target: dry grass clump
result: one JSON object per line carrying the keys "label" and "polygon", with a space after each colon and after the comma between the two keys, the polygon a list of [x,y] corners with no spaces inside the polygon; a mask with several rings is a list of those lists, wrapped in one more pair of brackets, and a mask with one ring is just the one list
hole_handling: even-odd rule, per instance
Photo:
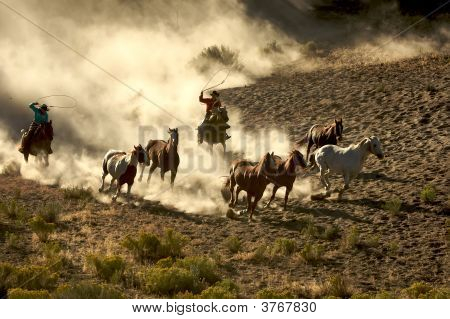
{"label": "dry grass clump", "polygon": [[41,242],[45,242],[48,241],[50,235],[55,231],[56,227],[57,226],[53,223],[49,223],[44,220],[41,216],[35,216],[29,221],[29,225],[31,229],[37,236]]}
{"label": "dry grass clump", "polygon": [[433,203],[436,199],[436,189],[434,185],[428,184],[430,185],[426,185],[421,192],[420,195],[421,200],[425,203]]}
{"label": "dry grass clump", "polygon": [[382,207],[382,208],[390,213],[391,217],[396,217],[399,215],[401,208],[402,202],[398,197],[394,197],[385,202],[385,203]]}
{"label": "dry grass clump", "polygon": [[182,254],[182,250],[188,241],[187,237],[171,229],[166,229],[162,237],[152,233],[142,233],[136,238],[128,236],[122,241],[121,245],[130,251],[136,260],[142,263],[150,261],[157,261],[160,259],[168,257],[180,257]]}
{"label": "dry grass clump", "polygon": [[315,265],[324,261],[324,252],[325,250],[323,246],[316,244],[306,243],[303,248],[300,252],[299,254],[301,258],[305,263]]}
{"label": "dry grass clump", "polygon": [[337,275],[328,278],[320,287],[319,294],[321,297],[330,298],[328,297],[347,299],[351,297],[353,293],[353,290],[345,278],[339,275]]}
{"label": "dry grass clump", "polygon": [[242,244],[238,237],[232,236],[230,236],[226,238],[224,242],[224,246],[232,253],[234,254],[239,252],[242,248]]}
{"label": "dry grass clump", "polygon": [[37,216],[41,217],[44,221],[48,223],[52,223],[56,224],[59,220],[62,210],[62,205],[58,202],[48,202],[39,207],[39,208],[37,212]]}
{"label": "dry grass clump", "polygon": [[342,239],[341,244],[342,249],[346,250],[350,250],[358,248],[361,248],[362,244],[362,240],[360,236],[360,233],[356,227],[352,227],[348,232],[344,233],[344,235]]}
{"label": "dry grass clump", "polygon": [[256,293],[256,298],[259,299],[294,299],[295,297],[292,292],[287,289],[279,288],[268,287],[260,290]]}
{"label": "dry grass clump", "polygon": [[277,238],[272,248],[272,254],[278,254],[286,256],[289,256],[293,254],[297,249],[297,245],[295,241],[295,240],[290,239],[286,238]]}
{"label": "dry grass clump", "polygon": [[1,214],[10,219],[16,220],[20,222],[25,222],[29,219],[29,215],[26,211],[23,205],[22,205],[15,199],[7,199],[9,200],[4,200],[0,201],[0,214]]}
{"label": "dry grass clump", "polygon": [[73,187],[64,188],[62,189],[63,193],[64,199],[71,200],[78,200],[89,201],[93,199],[92,190],[91,188],[87,188],[76,186],[71,186]]}

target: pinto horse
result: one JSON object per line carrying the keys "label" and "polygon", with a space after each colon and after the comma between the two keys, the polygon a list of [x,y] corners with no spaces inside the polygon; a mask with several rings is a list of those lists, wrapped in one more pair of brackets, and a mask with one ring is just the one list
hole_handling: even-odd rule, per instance
{"label": "pinto horse", "polygon": [[[164,181],[164,176],[167,171],[171,170],[171,187],[173,188],[175,179],[177,174],[177,171],[180,161],[179,155],[177,150],[179,137],[177,128],[173,129],[169,129],[168,134],[169,132],[170,136],[168,142],[161,140],[149,140],[145,150],[147,152],[148,156],[152,163],[150,167],[147,183],[149,183],[151,179],[151,175],[158,166],[160,168],[160,172],[161,180]],[[141,171],[138,181],[142,181],[142,179],[145,167],[143,165]]]}
{"label": "pinto horse", "polygon": [[296,168],[299,166],[305,169],[307,165],[304,159],[302,154],[297,150],[293,150],[289,155],[287,159],[283,161],[280,160],[277,164],[278,168],[275,174],[269,176],[268,179],[274,185],[271,198],[265,207],[269,207],[272,201],[274,200],[277,190],[282,187],[286,187],[285,195],[284,200],[284,210],[286,210],[288,198],[291,191],[296,178]]}
{"label": "pinto horse", "polygon": [[342,139],[343,129],[342,118],[338,119],[335,119],[334,123],[327,126],[313,125],[308,132],[306,137],[307,145],[306,161],[309,162],[309,155],[311,147],[314,145],[316,149],[329,144],[333,145],[337,145],[337,141]]}
{"label": "pinto horse", "polygon": [[109,190],[111,190],[113,184],[117,179],[117,193],[111,198],[114,202],[120,194],[121,188],[123,184],[127,184],[128,188],[126,198],[129,199],[131,188],[134,183],[134,179],[136,175],[138,163],[147,164],[149,163],[147,154],[140,144],[138,146],[134,146],[134,149],[129,153],[116,150],[109,150],[105,155],[103,161],[103,167],[102,184],[98,192],[103,192],[105,178],[109,173],[112,177],[112,178]]}
{"label": "pinto horse", "polygon": [[[249,212],[249,219],[252,220],[252,216],[258,202],[261,198],[267,186],[270,182],[267,178],[267,176],[273,174],[276,170],[276,165],[273,154],[266,153],[259,162],[255,166],[255,163],[247,160],[240,160],[234,163],[230,171],[230,181],[229,185],[231,196],[230,207],[235,207],[240,191],[245,190],[247,193],[247,212]],[[234,188],[237,184],[236,194],[234,197]],[[252,204],[252,198],[254,199]]]}

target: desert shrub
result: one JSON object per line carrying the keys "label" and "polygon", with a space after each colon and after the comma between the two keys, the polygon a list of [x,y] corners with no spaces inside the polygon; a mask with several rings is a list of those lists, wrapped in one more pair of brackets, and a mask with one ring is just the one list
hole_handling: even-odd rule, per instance
{"label": "desert shrub", "polygon": [[127,236],[122,242],[122,246],[131,251],[135,259],[141,262],[150,261],[157,261],[160,259],[168,257],[180,257],[182,254],[182,250],[187,242],[187,237],[171,229],[167,229],[161,238],[152,233],[141,233],[138,238],[134,238]]}
{"label": "desert shrub", "polygon": [[285,289],[269,288],[264,288],[256,293],[256,298],[259,299],[292,299],[296,297],[290,291]]}
{"label": "desert shrub", "polygon": [[432,185],[426,185],[421,192],[420,195],[421,200],[426,203],[432,203],[435,201],[436,197],[436,188]]}
{"label": "desert shrub", "polygon": [[199,298],[206,299],[237,299],[239,291],[239,287],[234,283],[230,280],[227,279],[222,281],[218,282],[212,286],[202,291]]}
{"label": "desert shrub", "polygon": [[410,287],[406,288],[401,291],[401,295],[407,298],[417,299],[418,298],[426,298],[427,294],[434,288],[429,284],[424,282],[414,282]]}
{"label": "desert shrub", "polygon": [[145,289],[148,293],[152,293],[160,295],[172,295],[181,292],[189,291],[195,293],[201,292],[201,284],[192,272],[186,269],[175,267],[166,268],[152,267],[148,271],[145,277]]}
{"label": "desert shrub", "polygon": [[384,290],[383,290],[376,292],[374,296],[375,299],[396,299],[397,297],[396,293]]}
{"label": "desert shrub", "polygon": [[9,199],[11,200],[0,201],[0,213],[11,219],[22,221],[26,221],[27,217],[28,217],[24,207],[20,204],[14,199]]}
{"label": "desert shrub", "polygon": [[317,237],[318,237],[319,233],[319,230],[317,226],[315,225],[314,220],[313,218],[310,218],[306,219],[304,228],[302,230],[302,234],[312,238]]}
{"label": "desert shrub", "polygon": [[61,270],[61,268],[67,269],[72,265],[71,261],[62,250],[60,246],[57,242],[45,242],[42,246],[42,253],[46,266],[54,270]]}
{"label": "desert shrub", "polygon": [[58,279],[58,274],[51,271],[46,267],[38,266],[15,267],[7,263],[2,263],[0,266],[0,288],[6,289],[15,288],[21,288],[31,290],[48,290],[54,288]]}
{"label": "desert shrub", "polygon": [[7,248],[10,249],[19,249],[21,244],[22,238],[20,238],[18,234],[6,232],[5,235],[5,243]]}
{"label": "desert shrub", "polygon": [[236,253],[240,251],[242,247],[241,241],[237,237],[233,236],[228,236],[224,242],[225,247],[232,253]]}
{"label": "desert shrub", "polygon": [[205,281],[210,284],[213,284],[220,280],[220,276],[218,273],[218,268],[215,262],[211,258],[199,256],[192,256],[177,260],[174,264],[175,267],[182,268],[188,270],[197,278],[202,281]]}
{"label": "desert shrub", "polygon": [[60,286],[53,292],[52,297],[58,299],[124,299],[122,292],[111,286],[106,284],[99,284],[87,282],[83,282],[79,283],[65,284]]}
{"label": "desert shrub", "polygon": [[72,187],[65,188],[64,187],[63,192],[64,199],[73,200],[83,200],[88,201],[93,199],[92,190],[91,188],[77,187],[79,186],[74,186]]}
{"label": "desert shrub", "polygon": [[263,244],[263,245],[258,246],[254,251],[249,254],[249,256],[248,260],[254,263],[260,263],[265,262],[268,258],[268,252],[270,249],[270,247],[266,245]]}
{"label": "desert shrub", "polygon": [[329,226],[327,226],[324,231],[322,237],[323,239],[332,241],[340,237],[340,230],[337,226],[333,225]]}
{"label": "desert shrub", "polygon": [[388,252],[388,253],[390,256],[394,256],[397,255],[399,248],[399,243],[396,241],[392,241],[394,242],[390,242],[387,248]]}
{"label": "desert shrub", "polygon": [[56,202],[48,202],[39,207],[37,214],[37,216],[41,217],[45,222],[50,223],[57,223],[59,219],[59,217],[62,211],[62,206],[60,203]]}
{"label": "desert shrub", "polygon": [[267,43],[262,50],[263,53],[267,55],[278,54],[284,53],[283,52],[283,50],[280,44],[275,40],[272,41]]}
{"label": "desert shrub", "polygon": [[309,264],[316,264],[322,262],[324,258],[323,257],[324,250],[323,246],[315,244],[307,243],[306,243],[303,248],[300,252],[300,255],[304,262],[308,263]]}
{"label": "desert shrub", "polygon": [[364,240],[363,245],[369,248],[375,248],[379,247],[380,243],[380,237],[378,236],[369,236]]}
{"label": "desert shrub", "polygon": [[18,288],[9,289],[7,295],[8,299],[50,299],[50,293],[46,290],[29,290]]}
{"label": "desert shrub", "polygon": [[117,283],[122,278],[126,265],[124,260],[119,256],[107,256],[91,254],[86,257],[86,262],[91,269],[93,269],[98,277],[108,282],[113,282]]}
{"label": "desert shrub", "polygon": [[343,238],[342,239],[342,248],[345,249],[351,249],[360,248],[362,243],[358,229],[356,227],[352,227],[349,231],[345,233]]}
{"label": "desert shrub", "polygon": [[214,45],[203,49],[201,53],[195,58],[190,63],[195,69],[201,73],[207,73],[218,66],[227,67],[232,67],[238,70],[242,70],[243,66],[239,62],[239,53],[233,50],[226,46],[222,45],[220,46]]}
{"label": "desert shrub", "polygon": [[275,242],[272,249],[272,253],[275,254],[279,254],[289,256],[287,255],[292,255],[297,249],[297,245],[295,241],[295,240],[284,238],[277,238]]}
{"label": "desert shrub", "polygon": [[31,229],[38,237],[40,241],[45,242],[47,241],[51,233],[55,232],[56,226],[54,223],[48,223],[40,216],[36,216],[30,220],[29,225]]}
{"label": "desert shrub", "polygon": [[387,211],[389,212],[392,217],[398,216],[399,213],[401,209],[402,202],[398,197],[394,197],[385,202],[385,203],[382,208]]}
{"label": "desert shrub", "polygon": [[175,262],[175,259],[172,257],[168,257],[161,259],[156,262],[155,267],[165,268],[169,268],[173,266]]}
{"label": "desert shrub", "polygon": [[347,282],[344,278],[338,275],[337,276],[333,276],[329,278],[328,279],[322,286],[321,289],[321,295],[324,296],[328,297],[345,298],[350,298],[352,295],[352,291]]}

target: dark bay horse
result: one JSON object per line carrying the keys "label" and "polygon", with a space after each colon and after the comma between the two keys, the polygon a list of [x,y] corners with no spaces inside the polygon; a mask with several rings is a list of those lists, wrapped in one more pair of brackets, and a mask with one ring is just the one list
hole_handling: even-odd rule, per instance
{"label": "dark bay horse", "polygon": [[[169,128],[168,132],[170,135],[168,142],[161,140],[149,140],[147,145],[145,149],[151,162],[147,183],[149,183],[151,179],[151,175],[158,166],[160,168],[160,172],[161,180],[164,181],[164,176],[167,171],[171,170],[171,187],[173,188],[176,175],[180,160],[177,148],[179,139],[178,138],[178,128],[172,129]],[[145,166],[142,166],[141,175],[140,173],[139,181],[142,181],[143,171],[144,173]]]}
{"label": "dark bay horse", "polygon": [[269,176],[268,179],[274,185],[271,198],[265,207],[269,207],[272,201],[274,200],[277,190],[282,187],[286,187],[284,202],[284,210],[286,210],[288,198],[291,191],[296,178],[296,168],[299,166],[306,169],[307,164],[304,159],[302,154],[297,150],[293,150],[289,155],[289,156],[285,161],[276,160],[277,164],[277,170],[274,174]]}
{"label": "dark bay horse", "polygon": [[228,115],[226,109],[220,107],[216,112],[208,123],[206,123],[203,132],[202,140],[204,140],[209,146],[210,153],[212,153],[214,144],[221,144],[223,148],[224,154],[226,153],[226,145],[227,135],[226,131],[229,127],[227,123],[228,119]]}
{"label": "dark bay horse", "polygon": [[[270,182],[267,178],[267,176],[273,174],[276,170],[276,165],[273,154],[266,153],[259,162],[255,166],[255,163],[247,160],[241,160],[234,162],[230,170],[230,175],[229,184],[231,195],[230,207],[235,207],[240,191],[245,190],[247,193],[247,212],[250,214],[248,219],[252,220],[252,216],[258,202],[261,198],[267,186]],[[237,184],[236,194],[234,197],[234,188]],[[252,198],[254,199],[252,204]]]}
{"label": "dark bay horse", "polygon": [[[28,162],[29,155],[35,156],[38,160],[42,159],[44,161],[44,165],[47,166],[49,165],[48,159],[48,155],[53,153],[51,148],[51,144],[53,139],[54,133],[53,134],[52,120],[47,123],[40,124],[35,133],[31,138],[30,147],[23,153],[25,161]],[[21,131],[24,132],[24,130]]]}
{"label": "dark bay horse", "polygon": [[[338,119],[335,119],[334,123],[327,126],[313,125],[308,132],[306,138],[307,146],[306,161],[309,162],[309,155],[311,147],[314,145],[316,149],[329,144],[333,145],[337,145],[337,141],[342,139],[343,129],[342,118]],[[305,140],[298,142],[299,144]]]}

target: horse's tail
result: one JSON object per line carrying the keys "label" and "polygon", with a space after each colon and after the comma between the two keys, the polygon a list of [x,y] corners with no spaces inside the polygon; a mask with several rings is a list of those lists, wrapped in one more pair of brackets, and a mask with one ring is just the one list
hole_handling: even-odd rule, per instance
{"label": "horse's tail", "polygon": [[106,156],[103,160],[103,166],[102,164],[104,174],[107,174],[108,173],[107,164],[108,159]]}

